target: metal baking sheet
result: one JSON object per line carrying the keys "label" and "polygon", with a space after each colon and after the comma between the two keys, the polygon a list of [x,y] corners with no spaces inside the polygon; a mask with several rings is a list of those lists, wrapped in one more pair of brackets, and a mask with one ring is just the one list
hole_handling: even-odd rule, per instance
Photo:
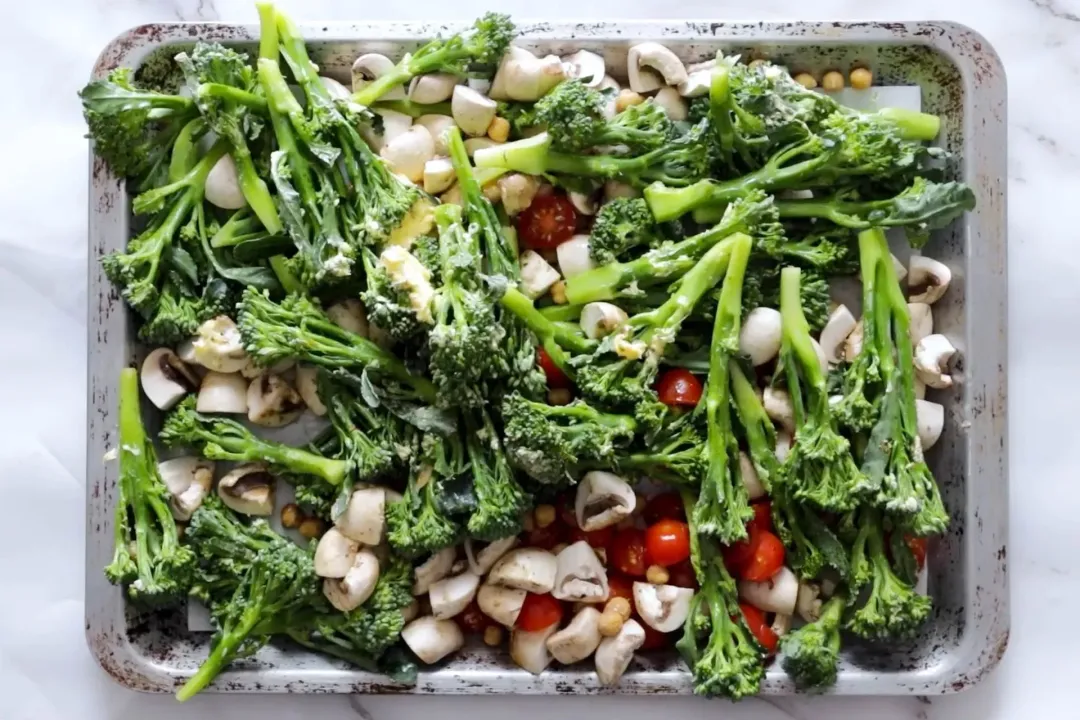
{"label": "metal baking sheet", "polygon": [[[603,53],[610,67],[624,67],[628,46],[643,39],[661,41],[691,62],[718,52],[754,52],[801,70],[821,71],[861,63],[873,68],[878,84],[921,86],[923,108],[944,117],[942,143],[955,154],[947,172],[974,187],[978,208],[950,229],[936,233],[925,252],[951,266],[954,276],[950,291],[934,308],[936,331],[947,334],[963,353],[954,388],[932,398],[946,406],[945,434],[928,455],[953,521],[949,533],[931,544],[928,583],[936,609],[920,636],[904,646],[846,646],[835,694],[934,694],[960,691],[983,678],[1000,661],[1008,641],[1007,529],[1006,156],[1006,84],[1002,63],[985,39],[965,26],[944,22],[869,23],[751,23],[646,21],[598,23],[521,23],[520,43],[538,52],[563,54],[583,47]],[[115,443],[118,369],[140,356],[128,310],[99,269],[98,257],[123,245],[129,233],[129,200],[122,184],[95,158],[90,171],[89,242],[89,319],[87,477],[86,630],[89,647],[101,666],[121,684],[142,691],[173,691],[194,671],[207,651],[208,635],[188,632],[184,612],[134,615],[100,571],[111,557],[116,468],[101,459]],[[275,643],[224,672],[210,689],[237,692],[488,694],[683,694],[691,692],[690,678],[675,655],[636,659],[617,690],[601,688],[590,667],[552,668],[537,677],[513,666],[506,654],[477,645],[466,648],[445,665],[423,671],[416,687],[401,687],[338,662]],[[415,23],[309,23],[301,27],[323,72],[347,79],[352,60],[363,50],[399,55],[428,37],[462,28]],[[96,78],[119,66],[137,67],[149,54],[206,39],[254,47],[258,28],[253,25],[168,23],[139,26],[119,36],[102,52],[92,71]],[[780,669],[771,666],[761,689],[767,695],[795,691]]]}

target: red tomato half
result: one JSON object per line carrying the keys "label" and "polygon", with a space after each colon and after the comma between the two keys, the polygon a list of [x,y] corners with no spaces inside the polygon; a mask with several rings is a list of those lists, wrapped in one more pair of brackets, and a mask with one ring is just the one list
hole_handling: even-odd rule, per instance
{"label": "red tomato half", "polygon": [[774,533],[767,531],[759,531],[752,536],[751,543],[753,554],[750,562],[746,565],[741,574],[742,579],[755,582],[762,582],[772,577],[783,567],[785,556],[785,550],[782,542]]}
{"label": "red tomato half", "polygon": [[570,200],[564,194],[556,193],[548,195],[536,197],[528,208],[521,212],[518,219],[518,227],[519,235],[525,247],[536,250],[553,249],[573,236],[577,226],[577,214]]}
{"label": "red tomato half", "polygon": [[755,538],[752,536],[749,538],[738,541],[722,549],[722,553],[727,570],[733,577],[738,578],[742,577],[742,573],[752,560],[754,555],[754,542]]}
{"label": "red tomato half", "polygon": [[767,622],[765,612],[747,603],[739,603],[740,608],[747,626],[750,631],[769,654],[775,654],[778,644],[778,637]]}
{"label": "red tomato half", "polygon": [[682,521],[686,520],[685,508],[682,498],[679,493],[669,492],[657,495],[648,501],[644,512],[644,516],[647,523],[652,524],[662,519],[669,519]]}
{"label": "red tomato half", "polygon": [[648,555],[652,563],[667,567],[681,562],[690,557],[690,537],[688,524],[678,520],[662,519],[647,528],[645,542]]}
{"label": "red tomato half", "polygon": [[549,388],[566,388],[570,387],[570,380],[543,348],[537,348],[537,363],[544,373]]}
{"label": "red tomato half", "polygon": [[528,547],[534,547],[546,550],[551,550],[564,541],[564,527],[557,522],[549,525],[543,528],[537,527],[525,534],[524,545]]}
{"label": "red tomato half", "polygon": [[522,606],[521,611],[515,623],[516,628],[527,631],[538,631],[562,621],[564,610],[561,602],[549,594],[540,594],[528,593]]}
{"label": "red tomato half", "polygon": [[657,384],[656,388],[660,401],[666,405],[674,407],[691,407],[696,406],[702,396],[703,388],[701,381],[687,370],[680,368],[673,368],[664,372]]}
{"label": "red tomato half", "polygon": [[685,560],[668,568],[669,576],[668,584],[678,587],[697,589],[698,585],[695,573],[689,560]]}
{"label": "red tomato half", "polygon": [[614,534],[614,527],[608,527],[593,531],[584,531],[575,526],[570,529],[569,536],[571,543],[584,540],[593,548],[607,548],[609,545]]}
{"label": "red tomato half", "polygon": [[633,579],[623,575],[611,574],[608,579],[609,591],[608,599],[617,597],[621,597],[629,601],[633,608]]}
{"label": "red tomato half", "polygon": [[608,565],[627,575],[634,577],[644,576],[648,565],[646,558],[645,533],[641,530],[634,528],[618,531],[612,539],[608,552]]}
{"label": "red tomato half", "polygon": [[926,538],[907,535],[905,540],[917,564],[919,571],[925,566],[928,542]]}

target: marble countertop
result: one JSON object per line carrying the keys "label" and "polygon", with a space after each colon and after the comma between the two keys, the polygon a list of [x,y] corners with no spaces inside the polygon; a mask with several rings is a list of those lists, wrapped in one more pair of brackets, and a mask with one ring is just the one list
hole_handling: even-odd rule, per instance
{"label": "marble countertop", "polygon": [[[8,90],[0,117],[0,219],[0,323],[8,337],[0,350],[0,471],[9,490],[0,535],[8,549],[0,561],[0,719],[9,720],[180,718],[300,718],[318,715],[417,718],[434,713],[447,720],[515,714],[524,719],[588,711],[635,720],[661,712],[674,718],[706,713],[765,720],[874,717],[881,720],[1043,717],[1076,717],[1073,647],[1060,639],[1069,629],[1056,620],[1073,609],[1080,583],[1071,561],[1080,548],[1075,516],[1080,494],[1069,452],[1077,433],[1069,419],[1080,397],[1068,384],[1049,384],[1059,372],[1069,376],[1080,344],[1080,255],[1073,253],[1075,220],[1058,205],[1080,189],[1080,141],[1073,139],[1080,75],[1080,0],[908,0],[904,2],[759,0],[750,4],[699,0],[548,0],[543,5],[475,0],[395,4],[331,0],[280,0],[281,7],[302,19],[466,19],[496,5],[519,16],[559,19],[655,18],[956,20],[981,31],[1002,57],[1009,77],[1010,372],[1013,401],[1010,406],[1012,631],[1010,647],[999,669],[977,687],[961,695],[925,698],[788,698],[748,700],[735,706],[683,698],[546,698],[363,698],[271,696],[201,696],[181,707],[170,697],[139,695],[116,686],[94,663],[83,640],[83,595],[86,249],[86,148],[76,95],[101,47],[128,26],[154,21],[198,19],[255,22],[248,0],[41,0],[6,4],[7,30],[0,54]],[[24,547],[48,547],[43,556]]]}

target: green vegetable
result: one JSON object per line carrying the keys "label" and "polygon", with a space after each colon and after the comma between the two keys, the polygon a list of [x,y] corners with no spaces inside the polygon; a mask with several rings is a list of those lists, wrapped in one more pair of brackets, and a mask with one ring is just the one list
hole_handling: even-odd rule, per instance
{"label": "green vegetable", "polygon": [[522,528],[522,517],[530,508],[532,498],[516,480],[507,455],[493,421],[487,412],[482,409],[467,416],[465,426],[466,433],[465,445],[473,476],[473,491],[476,497],[476,507],[469,518],[467,528],[469,536],[486,541],[492,541],[518,534]]}
{"label": "green vegetable", "polygon": [[533,109],[532,120],[534,124],[544,126],[551,138],[553,148],[561,152],[576,153],[602,145],[626,145],[633,151],[647,151],[659,148],[671,140],[675,133],[673,125],[662,108],[652,101],[629,107],[610,120],[603,113],[609,100],[604,94],[577,81],[562,82],[537,102]]}
{"label": "green vegetable", "polygon": [[386,513],[387,538],[392,548],[407,558],[416,558],[454,544],[461,536],[461,527],[442,506],[447,486],[461,476],[466,468],[465,451],[461,439],[454,435],[444,438],[429,434],[416,440],[418,451],[411,464],[407,487],[402,499],[388,505]]}
{"label": "green vegetable", "polygon": [[821,691],[835,685],[841,640],[840,633],[847,596],[841,591],[824,603],[817,620],[794,630],[781,637],[782,667],[800,689]]}

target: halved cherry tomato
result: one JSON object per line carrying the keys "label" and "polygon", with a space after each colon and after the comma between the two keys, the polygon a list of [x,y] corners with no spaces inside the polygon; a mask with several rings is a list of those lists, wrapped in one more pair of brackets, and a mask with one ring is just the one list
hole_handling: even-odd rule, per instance
{"label": "halved cherry tomato", "polygon": [[670,492],[657,495],[648,501],[644,512],[644,516],[647,523],[652,524],[662,519],[669,519],[682,521],[686,519],[684,503],[679,493]]}
{"label": "halved cherry tomato", "polygon": [[488,627],[496,624],[495,621],[483,613],[479,607],[475,598],[465,609],[454,618],[463,631],[469,633],[481,633]]}
{"label": "halved cherry tomato", "polygon": [[754,542],[756,538],[752,536],[746,539],[738,541],[721,549],[727,571],[734,577],[738,578],[742,577],[742,573],[750,563],[753,558],[755,549]]}
{"label": "halved cherry tomato", "polygon": [[696,576],[692,566],[688,559],[683,561],[668,568],[669,576],[668,584],[678,587],[696,589],[698,585]]}
{"label": "halved cherry tomato", "polygon": [[585,531],[575,526],[570,528],[569,537],[571,543],[585,540],[592,548],[607,548],[614,534],[614,527],[608,527],[593,531]]}
{"label": "halved cherry tomato", "polygon": [[928,542],[926,538],[906,535],[905,540],[916,562],[918,568],[920,572],[925,565],[927,553],[927,548]]}
{"label": "halved cherry tomato", "polygon": [[778,636],[767,622],[765,613],[757,607],[741,602],[739,606],[749,630],[770,655],[775,653],[778,645]]}
{"label": "halved cherry tomato", "polygon": [[687,370],[682,368],[671,368],[663,373],[658,382],[656,388],[660,401],[666,405],[674,407],[695,407],[703,395],[703,386],[700,380]]}
{"label": "halved cherry tomato", "polygon": [[524,545],[528,547],[534,547],[546,550],[550,550],[564,541],[565,535],[565,527],[556,522],[542,528],[537,527],[532,530],[525,533],[524,541]]}
{"label": "halved cherry tomato", "polygon": [[521,611],[515,623],[516,628],[527,631],[538,631],[560,622],[563,618],[564,610],[562,603],[549,594],[542,594],[528,593],[523,603]]}
{"label": "halved cherry tomato", "polygon": [[785,556],[785,550],[782,542],[774,533],[767,531],[759,531],[750,538],[753,551],[752,559],[744,568],[741,574],[742,579],[755,582],[762,582],[770,578],[783,567]]}
{"label": "halved cherry tomato", "polygon": [[646,555],[645,533],[641,529],[631,528],[616,532],[608,549],[608,564],[623,573],[635,577],[644,576],[648,563]]}
{"label": "halved cherry tomato", "polygon": [[573,236],[577,226],[577,213],[572,203],[566,195],[559,193],[536,197],[530,206],[520,213],[518,220],[518,229],[523,245],[528,248],[536,250],[553,249]]}
{"label": "halved cherry tomato", "polygon": [[541,368],[545,375],[548,387],[553,389],[570,387],[571,381],[552,359],[548,353],[542,348],[537,348],[537,364]]}
{"label": "halved cherry tomato", "polygon": [[669,519],[662,519],[647,528],[645,541],[647,552],[652,563],[667,567],[686,560],[690,555],[690,540],[689,527],[685,522]]}
{"label": "halved cherry tomato", "polygon": [[772,531],[773,527],[771,511],[771,501],[754,502],[751,506],[754,511],[754,518],[747,525],[748,534],[752,536],[755,531]]}
{"label": "halved cherry tomato", "polygon": [[629,601],[633,608],[633,579],[623,575],[615,574],[611,574],[608,579],[609,592],[608,599],[617,597],[621,597]]}
{"label": "halved cherry tomato", "polygon": [[656,630],[651,627],[639,619],[638,622],[644,630],[645,636],[643,643],[639,650],[648,651],[661,649],[669,645],[671,639],[669,635]]}

